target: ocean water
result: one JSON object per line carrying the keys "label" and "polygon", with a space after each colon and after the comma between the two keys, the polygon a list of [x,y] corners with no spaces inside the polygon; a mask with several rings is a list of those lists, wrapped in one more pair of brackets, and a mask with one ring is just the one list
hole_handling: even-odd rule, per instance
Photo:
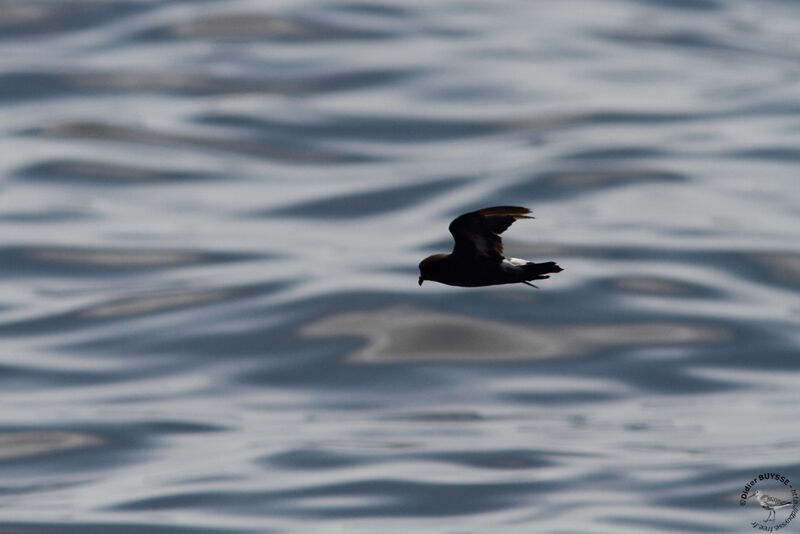
{"label": "ocean water", "polygon": [[[11,533],[532,533],[748,532],[768,514],[752,501],[740,506],[742,488],[761,473],[779,473],[800,485],[800,4],[786,0],[458,1],[2,0],[0,15],[0,531]],[[471,289],[417,283],[417,262],[452,246],[446,225],[460,213],[496,204],[528,205],[537,219],[517,223],[504,234],[507,254],[539,261],[555,260],[565,269],[535,290],[521,285]],[[776,495],[787,489],[775,481],[757,486]],[[784,507],[773,525],[790,516]]]}

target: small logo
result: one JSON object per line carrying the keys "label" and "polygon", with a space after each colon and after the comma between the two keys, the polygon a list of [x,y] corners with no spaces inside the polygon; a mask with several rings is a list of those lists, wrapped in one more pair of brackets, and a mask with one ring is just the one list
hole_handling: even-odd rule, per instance
{"label": "small logo", "polygon": [[[751,523],[752,528],[768,532],[774,532],[784,528],[794,519],[798,512],[798,490],[793,487],[789,478],[777,473],[761,473],[746,484],[741,492],[739,504],[744,507],[749,503],[756,503],[768,513],[767,517],[760,521],[755,521]],[[778,510],[782,511],[782,522],[777,523]],[[786,510],[790,510],[787,517],[783,515]]]}

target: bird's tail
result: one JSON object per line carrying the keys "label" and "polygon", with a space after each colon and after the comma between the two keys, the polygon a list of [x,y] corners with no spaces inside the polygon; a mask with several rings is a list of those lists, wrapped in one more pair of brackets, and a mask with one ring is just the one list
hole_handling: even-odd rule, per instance
{"label": "bird's tail", "polygon": [[551,262],[539,263],[528,262],[523,269],[524,277],[524,281],[539,280],[549,278],[549,274],[561,272],[563,269],[554,262],[550,261]]}

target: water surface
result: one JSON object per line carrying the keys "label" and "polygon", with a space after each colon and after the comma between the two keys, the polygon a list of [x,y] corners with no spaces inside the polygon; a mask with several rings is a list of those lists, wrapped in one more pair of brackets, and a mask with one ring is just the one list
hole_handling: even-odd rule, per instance
{"label": "water surface", "polygon": [[[740,488],[760,472],[778,472],[800,482],[800,363],[800,186],[800,5],[780,0],[469,2],[72,0],[0,2],[0,274],[5,282],[0,297],[0,525],[5,533],[432,532],[744,532],[767,514],[755,505],[738,506]],[[556,261],[566,269],[534,290],[523,286],[466,290],[416,282],[419,259],[451,247],[446,225],[459,213],[496,204],[529,205],[537,219],[516,224],[506,233],[506,251],[513,256]]]}

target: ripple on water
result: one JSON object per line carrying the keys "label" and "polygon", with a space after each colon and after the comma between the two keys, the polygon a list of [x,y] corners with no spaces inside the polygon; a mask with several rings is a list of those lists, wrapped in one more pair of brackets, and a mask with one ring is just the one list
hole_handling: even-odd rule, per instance
{"label": "ripple on water", "polygon": [[[338,196],[328,195],[324,199],[288,206],[257,214],[263,216],[298,216],[319,219],[342,219],[374,216],[412,206],[423,200],[428,200],[437,195],[444,194],[464,185],[471,181],[464,178],[453,178],[441,180],[435,180],[409,185],[400,185],[374,191],[368,191],[360,190],[356,193]],[[353,207],[359,205],[359,210]]]}
{"label": "ripple on water", "polygon": [[587,356],[599,350],[628,346],[657,346],[673,344],[709,343],[727,340],[730,334],[723,328],[675,322],[638,322],[589,325],[556,324],[550,323],[519,325],[415,309],[389,308],[367,312],[353,312],[332,316],[311,324],[303,329],[304,335],[329,337],[358,336],[367,341],[365,346],[349,356],[349,361],[356,363],[402,363],[426,361],[475,362],[533,360]]}
{"label": "ripple on water", "polygon": [[629,276],[615,279],[615,284],[617,288],[633,293],[672,296],[683,296],[696,295],[700,293],[700,289],[680,281],[660,277],[648,276]]}
{"label": "ripple on water", "polygon": [[291,470],[309,470],[345,468],[358,465],[362,465],[368,462],[368,458],[363,455],[348,454],[317,448],[297,448],[292,450],[286,451],[272,455],[263,461],[265,466]]}
{"label": "ripple on water", "polygon": [[800,289],[800,253],[788,252],[759,252],[751,255],[751,259],[757,263],[762,265],[769,271],[772,279],[792,287],[796,289]]}
{"label": "ripple on water", "polygon": [[[149,317],[156,314],[193,309],[202,306],[231,302],[238,299],[250,298],[272,292],[286,287],[286,283],[276,283],[254,284],[214,288],[170,290],[150,292],[108,300],[66,312],[49,315],[40,315],[33,318],[7,322],[0,325],[0,336],[10,336],[49,332],[49,333],[94,326],[100,322],[128,319],[138,317]],[[124,337],[117,332],[111,342],[121,344]]]}
{"label": "ripple on water", "polygon": [[250,41],[254,39],[265,40],[297,42],[309,42],[367,38],[374,39],[388,37],[386,32],[364,29],[347,28],[333,25],[329,19],[325,22],[303,18],[300,14],[266,13],[262,11],[248,12],[227,12],[200,15],[180,20],[148,30],[139,34],[137,38],[143,40],[223,40]]}
{"label": "ripple on water", "polygon": [[555,463],[551,457],[559,454],[552,451],[541,451],[530,449],[496,450],[474,450],[408,453],[410,452],[388,451],[382,453],[366,454],[361,450],[358,454],[337,452],[330,450],[315,448],[317,449],[299,449],[275,454],[264,461],[266,466],[290,470],[343,469],[355,466],[378,462],[419,461],[450,464],[454,464],[477,469],[506,470],[520,470],[533,469],[550,466]]}
{"label": "ripple on water", "polygon": [[363,479],[358,480],[271,491],[224,491],[204,493],[186,493],[139,500],[116,506],[114,510],[135,511],[148,511],[165,510],[178,507],[186,509],[206,509],[209,505],[226,513],[249,515],[261,514],[266,510],[290,516],[325,518],[414,516],[419,517],[444,517],[494,511],[515,506],[519,498],[532,498],[536,494],[559,485],[551,482],[505,482],[469,483],[425,482],[397,479]]}
{"label": "ripple on water", "polygon": [[110,185],[177,182],[192,181],[204,179],[218,179],[222,177],[208,173],[171,170],[98,161],[75,159],[59,159],[39,162],[27,166],[15,172],[16,177],[26,180],[37,180],[62,183],[85,183],[95,185]]}
{"label": "ripple on water", "polygon": [[107,23],[134,14],[142,12],[151,8],[148,3],[119,1],[110,3],[90,1],[68,0],[56,2],[36,2],[18,1],[4,2],[0,11],[0,39],[29,35],[48,34],[78,30]]}
{"label": "ripple on water", "polygon": [[373,143],[428,143],[436,141],[444,141],[451,142],[457,139],[488,135],[516,130],[525,129],[531,125],[514,120],[491,119],[483,120],[467,120],[448,117],[430,117],[384,116],[373,114],[366,117],[351,116],[331,117],[322,117],[313,122],[305,123],[280,122],[246,115],[228,114],[209,114],[198,117],[197,121],[206,124],[237,127],[255,131],[280,131],[281,133],[295,136],[361,140]]}
{"label": "ripple on water", "polygon": [[668,156],[670,153],[663,149],[649,146],[625,146],[621,147],[602,147],[590,149],[583,149],[565,154],[562,158],[566,160],[614,160],[637,159],[649,159]]}
{"label": "ripple on water", "polygon": [[[90,319],[106,319],[145,315],[225,301],[238,297],[250,296],[258,294],[258,290],[264,291],[265,287],[242,287],[211,289],[198,289],[147,294],[114,300],[98,304],[85,308],[78,313],[78,317]],[[275,286],[270,285],[269,290]]]}
{"label": "ripple on water", "polygon": [[123,274],[129,274],[135,270],[163,269],[168,267],[195,266],[252,259],[253,256],[231,253],[222,253],[194,250],[143,248],[55,246],[39,245],[41,246],[16,246],[0,247],[0,272],[7,276],[30,275],[42,274],[47,275],[57,274],[61,276],[89,276]]}
{"label": "ripple on water", "polygon": [[397,69],[372,69],[366,68],[323,73],[316,71],[277,75],[273,73],[265,78],[250,74],[238,77],[217,75],[213,73],[152,70],[84,70],[66,73],[55,72],[17,71],[0,73],[0,101],[4,100],[17,102],[21,101],[71,96],[135,94],[145,92],[189,96],[232,95],[245,94],[264,95],[268,94],[291,95],[309,94],[323,91],[327,93],[349,89],[367,87],[400,81],[411,76],[416,71]]}
{"label": "ripple on water", "polygon": [[537,173],[525,178],[518,183],[505,188],[498,193],[498,197],[517,198],[515,197],[534,198],[538,200],[566,198],[577,195],[594,193],[606,189],[640,184],[663,183],[678,183],[687,181],[689,177],[675,172],[656,168],[638,167],[610,167],[596,166],[590,169],[579,169],[552,171]]}
{"label": "ripple on water", "polygon": [[88,434],[76,432],[35,430],[37,431],[4,432],[0,431],[0,461],[6,461],[77,449],[83,449],[102,446],[106,440],[99,437]]}
{"label": "ripple on water", "polygon": [[162,146],[172,145],[189,148],[195,150],[209,149],[271,160],[286,160],[298,163],[316,164],[329,163],[354,163],[372,161],[375,157],[367,155],[328,150],[308,145],[300,146],[281,145],[272,140],[263,139],[259,140],[235,139],[228,137],[212,137],[178,133],[171,133],[138,126],[114,124],[107,122],[78,121],[52,124],[41,128],[30,129],[24,132],[28,135],[57,138],[123,142]]}
{"label": "ripple on water", "polygon": [[735,158],[763,160],[794,165],[800,163],[800,150],[795,146],[772,146],[768,147],[764,147],[729,151],[726,156]]}

